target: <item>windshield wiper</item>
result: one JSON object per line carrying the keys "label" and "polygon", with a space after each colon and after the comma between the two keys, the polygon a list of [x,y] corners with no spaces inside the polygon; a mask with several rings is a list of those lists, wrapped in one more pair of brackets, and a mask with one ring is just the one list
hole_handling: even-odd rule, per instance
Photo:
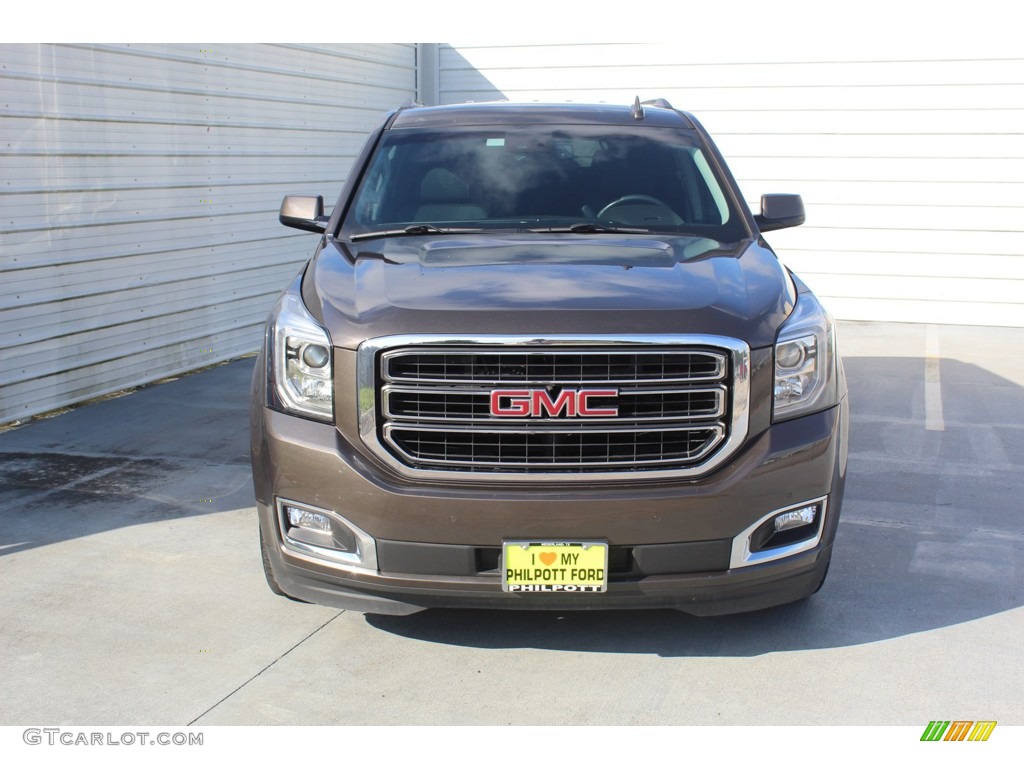
{"label": "windshield wiper", "polygon": [[530,229],[529,231],[536,233],[610,233],[641,234],[650,233],[649,229],[640,228],[624,227],[587,222],[582,222],[563,227],[553,227]]}
{"label": "windshield wiper", "polygon": [[479,228],[444,228],[431,224],[414,224],[401,229],[353,234],[350,239],[356,241],[381,237],[387,237],[411,235],[444,234],[463,234],[478,233],[483,230]]}

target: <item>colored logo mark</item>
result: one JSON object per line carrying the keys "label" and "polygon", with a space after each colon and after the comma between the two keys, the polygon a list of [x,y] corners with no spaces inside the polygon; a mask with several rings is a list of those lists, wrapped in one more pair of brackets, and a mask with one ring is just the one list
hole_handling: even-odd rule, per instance
{"label": "colored logo mark", "polygon": [[997,721],[930,721],[921,737],[920,741],[987,741],[992,732],[997,724]]}

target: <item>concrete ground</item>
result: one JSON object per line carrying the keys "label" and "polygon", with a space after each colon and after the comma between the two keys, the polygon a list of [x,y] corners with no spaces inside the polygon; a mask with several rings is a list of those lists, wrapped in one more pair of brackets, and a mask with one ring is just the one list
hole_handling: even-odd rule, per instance
{"label": "concrete ground", "polygon": [[829,580],[820,594],[803,603],[746,615],[701,619],[671,612],[549,613],[429,611],[409,617],[368,617],[274,597],[266,587],[260,565],[247,450],[247,391],[253,361],[248,358],[0,434],[0,725],[271,724],[896,724],[921,726],[939,717],[1024,725],[1024,672],[1019,645],[1024,634],[1024,356],[1021,329],[843,323],[841,341],[851,390],[853,421],[847,497]]}

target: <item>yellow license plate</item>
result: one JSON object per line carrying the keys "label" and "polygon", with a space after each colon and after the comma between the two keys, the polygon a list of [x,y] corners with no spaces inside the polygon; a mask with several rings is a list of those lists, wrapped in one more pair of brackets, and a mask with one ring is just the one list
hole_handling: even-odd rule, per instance
{"label": "yellow license plate", "polygon": [[534,592],[559,593],[604,592],[607,587],[608,544],[604,542],[536,542],[510,541],[503,544],[502,570],[504,591],[529,593]]}

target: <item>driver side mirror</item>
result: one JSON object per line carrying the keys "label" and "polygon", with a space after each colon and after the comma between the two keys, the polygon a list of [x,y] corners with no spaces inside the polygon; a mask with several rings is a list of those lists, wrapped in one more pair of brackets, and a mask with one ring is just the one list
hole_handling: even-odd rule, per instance
{"label": "driver side mirror", "polygon": [[305,196],[289,195],[284,197],[279,212],[279,221],[283,225],[301,230],[322,233],[326,230],[328,218],[324,216],[324,201],[323,196]]}
{"label": "driver side mirror", "polygon": [[801,196],[797,194],[764,194],[761,198],[761,213],[753,216],[761,232],[765,232],[798,226],[805,222],[805,211]]}

